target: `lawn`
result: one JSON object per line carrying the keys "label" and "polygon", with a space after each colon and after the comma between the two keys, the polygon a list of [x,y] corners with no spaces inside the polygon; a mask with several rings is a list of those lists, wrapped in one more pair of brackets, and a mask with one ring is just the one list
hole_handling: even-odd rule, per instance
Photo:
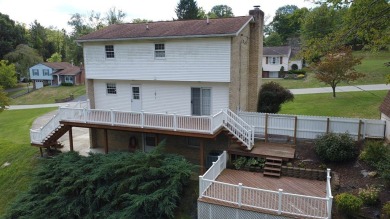
{"label": "lawn", "polygon": [[319,94],[311,94],[295,95],[294,102],[290,102],[282,105],[282,110],[278,113],[285,114],[312,115],[323,116],[349,117],[378,119],[380,118],[379,107],[388,91],[367,91],[363,92],[342,92],[336,93],[337,97],[333,98],[331,93]]}
{"label": "lawn", "polygon": [[78,86],[63,86],[53,87],[49,86],[42,88],[30,93],[30,94],[25,95],[12,100],[11,105],[21,105],[38,104],[42,104],[55,103],[55,99],[62,99],[68,97],[72,94],[73,94],[75,98],[79,96],[84,95],[86,92],[85,87],[84,85],[80,85]]}
{"label": "lawn", "polygon": [[[5,212],[10,203],[14,200],[17,195],[27,190],[29,184],[32,171],[39,160],[39,149],[30,146],[29,130],[33,122],[37,117],[53,110],[53,108],[46,108],[44,109],[14,110],[7,110],[0,113],[0,189],[1,193],[0,200],[0,218]],[[4,163],[9,163],[9,166],[5,166]]]}
{"label": "lawn", "polygon": [[[390,68],[385,66],[384,63],[390,61],[390,52],[386,51],[378,52],[366,52],[358,51],[353,54],[358,57],[365,57],[360,65],[356,66],[356,70],[367,75],[367,76],[349,84],[345,83],[341,83],[337,86],[359,85],[370,84],[385,84],[385,75],[390,73]],[[302,80],[296,80],[274,79],[263,79],[263,83],[274,81],[280,84],[284,87],[290,89],[302,88],[325,87],[329,86],[320,82],[314,77],[314,73],[308,71],[306,79]]]}

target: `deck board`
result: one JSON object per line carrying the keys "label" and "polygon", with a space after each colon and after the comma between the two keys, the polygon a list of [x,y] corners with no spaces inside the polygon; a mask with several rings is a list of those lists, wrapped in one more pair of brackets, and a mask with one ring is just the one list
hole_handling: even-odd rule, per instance
{"label": "deck board", "polygon": [[[282,188],[284,193],[288,193],[325,198],[326,196],[326,181],[321,181],[311,180],[289,177],[274,178],[270,177],[264,177],[262,173],[225,169],[218,177],[215,181],[238,185],[241,182],[243,186],[274,191],[277,191]],[[282,208],[285,211],[290,211],[296,214],[300,213],[305,214],[311,211],[320,211],[324,216],[326,213],[326,202],[316,203],[309,203],[310,201],[299,199],[283,199]],[[270,204],[269,208],[277,209],[277,201],[278,197],[277,194],[267,194],[259,195],[253,194],[242,199],[242,203],[253,203],[254,201],[265,203],[272,202],[275,204]],[[277,214],[277,212],[246,206],[239,207],[238,205],[213,199],[211,198],[203,197],[198,200],[207,203],[221,205],[234,208],[270,214]],[[234,200],[237,196],[237,191],[232,188],[228,190],[224,190],[225,194],[224,200]],[[283,215],[291,217],[304,218],[306,217],[286,213],[282,213]],[[214,184],[210,186],[208,190],[211,190],[217,188]],[[217,190],[213,194],[220,196],[221,191]],[[307,207],[301,207],[303,206],[309,206]]]}
{"label": "deck board", "polygon": [[233,154],[238,155],[256,157],[277,157],[281,158],[285,160],[293,159],[295,155],[295,147],[292,145],[287,144],[271,143],[267,142],[256,141],[254,146],[252,150],[250,151],[246,151],[244,147],[240,146],[237,144],[231,144],[228,149],[229,154]]}

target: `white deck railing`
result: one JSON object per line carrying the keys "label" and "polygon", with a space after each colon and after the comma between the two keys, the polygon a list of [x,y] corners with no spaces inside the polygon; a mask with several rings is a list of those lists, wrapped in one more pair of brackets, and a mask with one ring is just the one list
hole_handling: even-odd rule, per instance
{"label": "white deck railing", "polygon": [[275,212],[279,214],[283,213],[302,217],[319,218],[331,218],[332,200],[332,196],[330,184],[330,168],[327,172],[328,175],[326,185],[326,197],[319,197],[302,195],[283,192],[283,190],[274,191],[244,186],[240,182],[238,185],[217,181],[215,180],[218,176],[226,167],[226,163],[228,159],[226,155],[226,151],[224,151],[208,170],[205,174],[199,177],[199,198],[203,197],[236,205],[238,207],[242,206]]}
{"label": "white deck railing", "polygon": [[172,114],[168,114],[141,112],[119,111],[113,109],[109,110],[88,109],[88,102],[85,103],[79,102],[70,107],[60,107],[57,114],[44,126],[39,129],[34,130],[30,130],[31,143],[41,144],[54,130],[60,126],[60,121],[66,121],[87,123],[111,125],[112,126],[123,126],[143,128],[159,129],[175,131],[182,131],[194,133],[212,134],[214,133],[223,126],[227,128],[231,132],[250,149],[253,145],[254,141],[254,136],[253,129],[235,114],[229,110],[222,110],[213,116],[193,116]]}

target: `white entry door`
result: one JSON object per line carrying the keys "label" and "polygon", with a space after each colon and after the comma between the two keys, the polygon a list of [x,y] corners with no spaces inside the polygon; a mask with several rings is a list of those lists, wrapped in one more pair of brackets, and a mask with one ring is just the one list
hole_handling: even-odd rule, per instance
{"label": "white entry door", "polygon": [[131,111],[135,111],[138,112],[142,110],[141,97],[141,86],[137,85],[132,85],[131,88]]}

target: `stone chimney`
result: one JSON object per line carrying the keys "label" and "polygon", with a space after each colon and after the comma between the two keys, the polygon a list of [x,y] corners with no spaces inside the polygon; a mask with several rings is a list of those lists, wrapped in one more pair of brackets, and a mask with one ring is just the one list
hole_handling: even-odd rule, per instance
{"label": "stone chimney", "polygon": [[249,91],[250,89],[249,96],[249,104],[248,108],[252,111],[257,111],[258,94],[262,83],[262,66],[263,44],[263,34],[264,16],[264,12],[260,10],[260,6],[256,5],[253,9],[249,11],[249,15],[253,16],[254,22],[250,24],[250,33],[249,66]]}

